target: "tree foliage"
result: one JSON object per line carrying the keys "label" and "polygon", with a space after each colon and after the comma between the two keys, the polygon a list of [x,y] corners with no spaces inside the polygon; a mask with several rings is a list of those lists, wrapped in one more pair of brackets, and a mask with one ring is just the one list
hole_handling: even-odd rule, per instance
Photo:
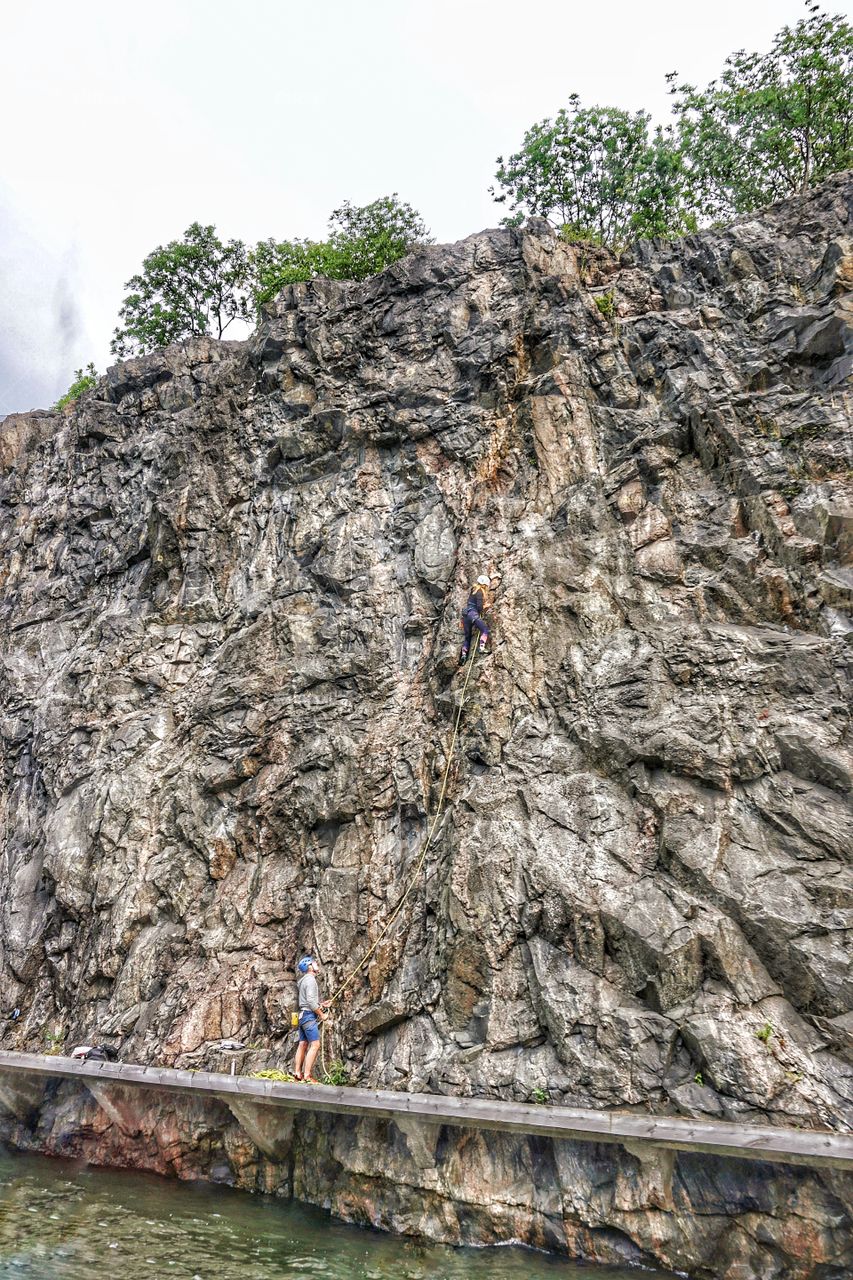
{"label": "tree foliage", "polygon": [[429,243],[429,233],[420,215],[395,193],[363,206],[356,206],[348,202],[332,212],[329,222],[329,237],[326,241],[294,240],[278,242],[271,239],[258,244],[251,254],[253,299],[259,307],[286,285],[319,277],[343,280],[361,280],[377,273],[409,253],[417,244]]}
{"label": "tree foliage", "polygon": [[75,371],[74,379],[67,392],[61,396],[53,407],[57,410],[61,410],[67,405],[77,400],[82,394],[96,385],[98,379],[98,375],[93,363],[89,362],[85,369],[81,368]]}
{"label": "tree foliage", "polygon": [[566,109],[526,131],[522,148],[506,160],[499,156],[493,198],[510,206],[505,225],[518,224],[527,216],[540,215],[565,228],[569,237],[587,237],[615,246],[632,237],[673,234],[694,228],[699,222],[745,212],[809,187],[834,172],[853,165],[853,28],[843,17],[824,14],[813,0],[807,0],[807,16],[793,27],[783,27],[766,55],[740,51],[728,57],[722,75],[703,90],[678,82],[677,72],[668,77],[673,98],[674,124],[651,131],[649,115],[602,107],[584,108],[573,94]]}
{"label": "tree foliage", "polygon": [[257,309],[287,285],[309,280],[319,276],[329,276],[330,264],[328,260],[327,245],[323,242],[296,239],[278,242],[271,238],[259,242],[250,253],[251,287],[253,303]]}
{"label": "tree foliage", "polygon": [[332,213],[329,224],[329,246],[332,253],[336,275],[332,278],[361,280],[377,273],[408,254],[417,246],[430,242],[430,235],[420,215],[395,193],[359,207],[346,202]]}
{"label": "tree foliage", "polygon": [[681,155],[670,131],[659,128],[650,134],[650,117],[643,111],[632,113],[614,108],[581,106],[578,95],[571,95],[568,108],[560,110],[554,120],[547,119],[527,130],[521,150],[505,160],[499,156],[496,179],[501,191],[490,189],[497,203],[508,203],[511,211],[504,223],[513,226],[528,216],[542,215],[562,227],[569,237],[585,238],[608,244],[619,244],[631,237],[657,235],[683,230],[689,223],[682,206],[683,188]]}
{"label": "tree foliage", "polygon": [[815,3],[808,3],[808,16],[777,34],[767,55],[737,51],[727,59],[721,76],[702,90],[678,82],[676,73],[669,78],[695,204],[702,215],[712,218],[747,212],[788,195],[806,191],[809,186],[853,164],[853,27],[840,15],[825,15]]}
{"label": "tree foliage", "polygon": [[346,202],[331,214],[328,240],[262,240],[251,250],[240,240],[221,241],[214,227],[194,222],[180,239],[159,247],[146,257],[141,271],[124,286],[130,290],[122,305],[110,349],[119,356],[143,353],[203,333],[221,337],[235,319],[250,321],[256,309],[286,285],[320,276],[335,279],[362,280],[396,261],[418,244],[429,242],[429,234],[419,214],[395,193],[361,207]]}
{"label": "tree foliage", "polygon": [[248,295],[249,264],[246,246],[239,240],[221,241],[214,226],[194,222],[184,233],[183,238],[158,247],[144,259],[142,271],[125,284],[130,291],[124,301],[111,345],[112,353],[122,356],[140,354],[188,337],[210,334],[220,339],[234,319],[248,319],[250,314]]}

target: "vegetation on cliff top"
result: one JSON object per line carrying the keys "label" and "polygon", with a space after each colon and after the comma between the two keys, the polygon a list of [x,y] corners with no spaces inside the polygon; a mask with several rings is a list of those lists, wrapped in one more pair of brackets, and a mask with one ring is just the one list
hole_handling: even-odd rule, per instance
{"label": "vegetation on cliff top", "polygon": [[329,236],[326,241],[292,240],[278,243],[271,239],[259,242],[250,255],[251,279],[250,285],[254,302],[259,307],[287,284],[299,282],[319,276],[341,280],[362,280],[380,271],[406,255],[417,245],[431,242],[429,233],[420,215],[408,203],[401,201],[395,193],[361,207],[346,202],[332,213],[329,222]]}
{"label": "vegetation on cliff top", "polygon": [[[503,223],[516,226],[532,215],[548,217],[567,237],[618,247],[631,238],[683,234],[705,222],[746,212],[781,197],[798,192],[853,163],[853,26],[842,16],[824,14],[813,0],[807,0],[807,16],[794,26],[781,29],[766,55],[739,51],[728,57],[721,76],[703,89],[679,81],[677,72],[668,77],[673,98],[673,122],[653,128],[649,114],[599,106],[584,107],[576,94],[556,116],[531,126],[520,150],[499,161],[493,197],[510,209]],[[390,265],[431,238],[419,213],[394,193],[361,207],[345,202],[332,213],[326,240],[267,238],[251,248],[239,240],[221,241],[214,226],[194,222],[180,239],[158,247],[144,259],[142,270],[129,280],[110,350],[120,356],[142,353],[195,335],[223,336],[235,319],[247,321],[286,285],[315,278],[362,280]],[[93,383],[92,366],[57,404],[63,406]]]}
{"label": "vegetation on cliff top", "polygon": [[544,120],[527,130],[522,149],[505,160],[499,156],[496,177],[499,189],[489,188],[497,203],[509,203],[511,213],[503,220],[506,225],[519,225],[529,216],[545,216],[561,227],[568,238],[592,240],[600,244],[617,245],[633,237],[671,234],[696,229],[696,218],[687,205],[683,161],[673,129],[658,128],[650,135],[650,115],[603,107],[583,108],[577,95],[571,95],[568,108],[561,109],[554,120]]}
{"label": "vegetation on cliff top", "polygon": [[728,57],[722,75],[703,90],[677,82],[677,75],[668,76],[674,98],[686,187],[693,207],[701,218],[718,219],[746,213],[793,194],[805,193],[809,187],[853,165],[853,26],[840,15],[828,16],[810,1],[807,18],[778,32],[767,55],[739,51]]}
{"label": "vegetation on cliff top", "polygon": [[250,249],[240,240],[221,241],[213,225],[192,224],[180,239],[158,247],[144,259],[142,271],[126,283],[129,292],[121,308],[110,350],[118,356],[141,354],[184,338],[210,334],[220,339],[235,319],[250,320],[260,307],[286,285],[322,276],[331,279],[361,280],[393,264],[416,245],[429,242],[429,233],[419,214],[394,193],[360,207],[345,201],[330,217],[328,238],[323,241],[266,239]]}
{"label": "vegetation on cliff top", "polygon": [[185,338],[207,334],[220,338],[236,318],[249,319],[251,313],[246,288],[248,273],[248,254],[244,242],[236,240],[223,241],[217,236],[215,227],[194,222],[185,232],[183,238],[158,247],[145,257],[141,271],[125,283],[129,293],[123,302],[111,347],[113,353],[122,356],[142,353]]}
{"label": "vegetation on cliff top", "polygon": [[75,371],[74,378],[67,392],[59,398],[53,407],[56,410],[61,410],[78,399],[82,394],[96,384],[98,375],[93,363],[89,362],[85,369],[81,368]]}
{"label": "vegetation on cliff top", "polygon": [[679,234],[699,224],[747,212],[800,191],[853,164],[853,27],[842,15],[827,15],[809,0],[807,18],[778,32],[768,54],[734,52],[726,61],[722,74],[704,89],[678,82],[677,72],[669,76],[675,122],[651,131],[650,115],[603,107],[583,108],[576,94],[556,117],[536,123],[526,132],[521,149],[505,160],[499,156],[493,198],[511,209],[504,222],[513,226],[534,215],[550,218],[567,236],[617,246],[634,237]]}

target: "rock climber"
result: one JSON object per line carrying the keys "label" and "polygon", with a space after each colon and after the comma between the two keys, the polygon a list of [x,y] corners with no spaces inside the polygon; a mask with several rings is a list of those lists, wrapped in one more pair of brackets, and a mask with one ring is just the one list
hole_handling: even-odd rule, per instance
{"label": "rock climber", "polygon": [[320,1002],[318,981],[319,965],[313,957],[305,956],[298,962],[298,1024],[299,1040],[293,1072],[295,1080],[310,1083],[319,1083],[313,1076],[312,1071],[319,1050],[320,1036],[319,1023],[328,1018],[328,1005]]}
{"label": "rock climber", "polygon": [[486,649],[490,634],[488,625],[482,616],[491,606],[489,577],[483,574],[478,577],[471,587],[466,605],[462,612],[462,621],[464,629],[464,639],[460,655],[460,665],[464,664],[468,656],[473,630],[480,632],[479,649],[482,654]]}

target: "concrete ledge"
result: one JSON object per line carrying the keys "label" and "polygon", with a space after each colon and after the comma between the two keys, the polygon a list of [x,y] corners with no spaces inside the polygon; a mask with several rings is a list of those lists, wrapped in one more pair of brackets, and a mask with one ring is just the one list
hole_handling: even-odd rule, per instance
{"label": "concrete ledge", "polygon": [[0,1082],[8,1074],[16,1077],[68,1079],[94,1084],[100,1097],[109,1083],[217,1098],[229,1104],[232,1099],[274,1107],[396,1120],[414,1119],[433,1124],[544,1136],[554,1139],[610,1143],[655,1148],[818,1167],[853,1168],[853,1135],[835,1132],[746,1125],[624,1112],[512,1103],[497,1100],[317,1085],[287,1084],[247,1077],[128,1064],[81,1062],[57,1056],[29,1055],[0,1050]]}

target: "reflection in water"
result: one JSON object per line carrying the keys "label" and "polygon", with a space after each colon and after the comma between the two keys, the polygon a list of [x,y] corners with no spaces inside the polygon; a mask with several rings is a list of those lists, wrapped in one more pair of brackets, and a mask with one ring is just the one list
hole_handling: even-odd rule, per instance
{"label": "reflection in water", "polygon": [[304,1276],[331,1280],[529,1280],[636,1280],[639,1273],[576,1267],[528,1250],[509,1248],[478,1250],[429,1246],[334,1222],[318,1210],[201,1184],[178,1183],[148,1175],[99,1170],[40,1157],[0,1155],[0,1277],[21,1280],[162,1280],[301,1280]]}

